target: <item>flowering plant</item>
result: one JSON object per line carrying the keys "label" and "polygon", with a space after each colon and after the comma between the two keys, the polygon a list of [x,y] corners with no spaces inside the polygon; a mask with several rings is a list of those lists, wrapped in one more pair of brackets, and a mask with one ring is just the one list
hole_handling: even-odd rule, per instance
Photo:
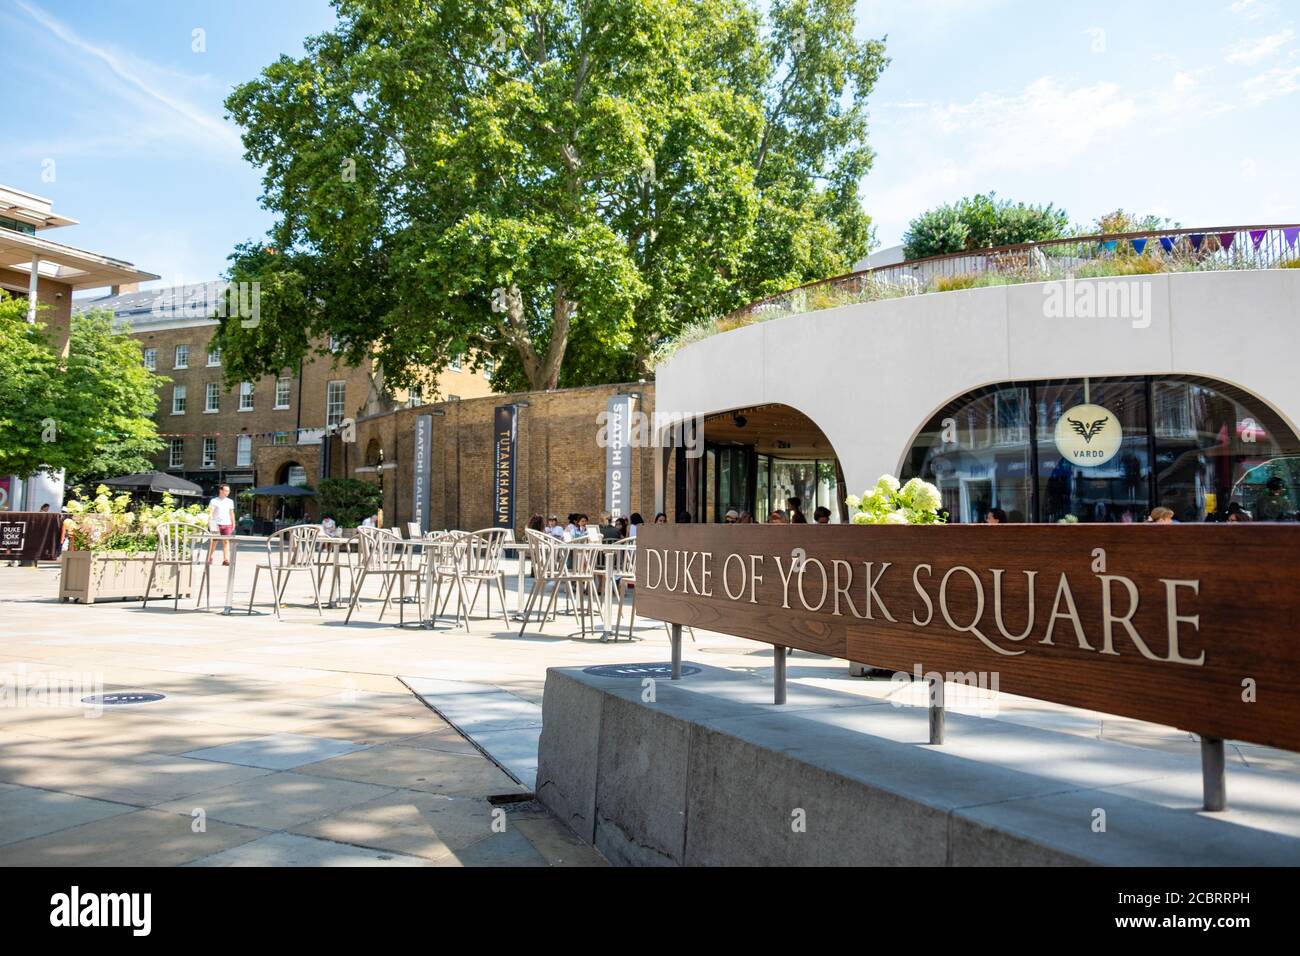
{"label": "flowering plant", "polygon": [[860,497],[851,494],[845,501],[851,508],[858,509],[851,519],[852,524],[920,524],[943,523],[946,519],[938,513],[943,501],[939,491],[932,483],[914,477],[901,486],[899,480],[891,475],[882,475],[873,488]]}
{"label": "flowering plant", "polygon": [[207,511],[197,503],[183,508],[177,507],[170,495],[164,495],[161,504],[141,506],[130,511],[131,497],[129,493],[112,495],[106,486],[99,485],[93,499],[83,495],[68,502],[65,507],[66,517],[63,524],[74,550],[145,552],[154,550],[157,542],[157,528],[161,523],[178,522],[206,529],[208,522]]}

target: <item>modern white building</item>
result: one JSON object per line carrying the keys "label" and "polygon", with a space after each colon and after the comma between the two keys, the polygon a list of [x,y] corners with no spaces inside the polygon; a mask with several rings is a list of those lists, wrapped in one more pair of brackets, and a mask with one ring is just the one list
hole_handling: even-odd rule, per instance
{"label": "modern white building", "polygon": [[[1290,518],[1300,506],[1300,268],[1247,267],[1102,278],[1052,280],[904,295],[763,320],[683,347],[657,368],[657,407],[662,413],[703,414],[705,455],[695,464],[680,456],[674,484],[661,483],[661,510],[714,522],[729,509],[751,512],[760,522],[794,495],[810,519],[819,504],[846,521],[845,495],[862,493],[882,474],[925,477],[941,487],[950,522],[979,522],[996,509],[1012,521],[1141,521],[1156,506],[1170,507],[1181,522],[1223,517],[1242,508],[1258,519]],[[1283,259],[1288,247],[1295,253],[1295,227],[1276,227]]]}

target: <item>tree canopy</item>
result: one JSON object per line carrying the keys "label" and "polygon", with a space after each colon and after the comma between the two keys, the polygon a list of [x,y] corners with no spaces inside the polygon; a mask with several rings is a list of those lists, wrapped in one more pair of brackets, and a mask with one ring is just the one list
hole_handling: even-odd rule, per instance
{"label": "tree canopy", "polygon": [[433,384],[419,370],[438,371],[457,355],[494,362],[493,384],[505,388],[590,384],[645,375],[653,348],[688,323],[782,289],[841,271],[868,251],[871,223],[861,206],[858,183],[871,165],[864,104],[886,62],[883,41],[854,38],[853,0],[773,0],[762,14],[756,0],[338,0],[336,29],[307,40],[302,58],[283,57],[231,93],[226,108],[242,126],[247,159],[263,170],[264,204],[278,216],[268,237],[239,246],[231,257],[231,280],[261,282],[259,322],[226,318],[219,333],[230,381],[274,373],[336,335],[352,361],[374,356],[394,385]]}
{"label": "tree canopy", "polygon": [[0,293],[0,473],[27,477],[42,469],[65,472],[69,484],[150,468],[152,455],[162,448],[153,418],[157,400],[157,385],[164,380],[143,367],[141,347],[128,333],[113,331],[109,312],[73,314],[66,364],[61,362],[42,325],[26,322],[26,302]]}
{"label": "tree canopy", "polygon": [[904,236],[904,255],[908,259],[1059,238],[1069,234],[1069,218],[1067,213],[1051,204],[1036,205],[999,200],[994,192],[973,196],[927,211],[911,221]]}

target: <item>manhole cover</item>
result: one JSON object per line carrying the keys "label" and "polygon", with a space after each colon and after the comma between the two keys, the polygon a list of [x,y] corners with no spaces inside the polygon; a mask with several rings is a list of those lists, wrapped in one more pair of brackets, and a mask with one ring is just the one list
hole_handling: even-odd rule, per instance
{"label": "manhole cover", "polygon": [[166,698],[164,694],[131,692],[97,695],[81,698],[81,703],[109,706],[155,702]]}
{"label": "manhole cover", "polygon": [[[672,663],[639,663],[635,664],[620,664],[600,665],[584,668],[583,672],[595,676],[625,678],[646,678],[644,677],[671,679],[672,673]],[[702,668],[682,663],[680,670],[682,677],[699,673]]]}

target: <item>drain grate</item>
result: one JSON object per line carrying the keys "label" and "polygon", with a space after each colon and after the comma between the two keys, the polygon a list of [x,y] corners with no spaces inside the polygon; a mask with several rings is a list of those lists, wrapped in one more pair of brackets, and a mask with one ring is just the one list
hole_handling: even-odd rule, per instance
{"label": "drain grate", "polygon": [[156,693],[135,692],[118,693],[89,696],[81,699],[81,703],[88,704],[110,706],[146,703],[155,702],[165,699],[165,695]]}

